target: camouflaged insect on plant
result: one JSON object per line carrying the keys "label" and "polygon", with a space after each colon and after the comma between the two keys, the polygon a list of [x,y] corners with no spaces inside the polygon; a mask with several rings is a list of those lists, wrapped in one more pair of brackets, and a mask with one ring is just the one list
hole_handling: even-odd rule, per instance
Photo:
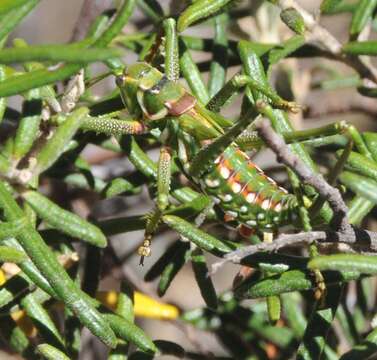
{"label": "camouflaged insect on plant", "polygon": [[[48,6],[38,0],[0,0],[0,316],[0,350],[16,353],[27,359],[78,359],[82,356],[112,359],[157,358],[167,355],[183,358],[270,359],[333,359],[374,358],[376,350],[375,311],[376,235],[373,231],[377,198],[377,135],[374,122],[377,73],[373,62],[377,47],[374,37],[377,0],[270,1],[226,0],[161,1],[155,0],[85,1],[80,11],[79,2],[70,5],[77,20],[71,41],[65,44],[35,44],[30,35],[38,32],[33,19]],[[189,345],[162,321],[166,320],[188,334]],[[55,27],[69,8],[61,2],[49,6],[59,14]],[[157,333],[145,322],[135,324],[135,316],[159,321]],[[84,326],[105,345],[92,347]],[[26,33],[19,25],[27,16],[32,32]],[[204,332],[214,335],[213,345],[205,341]],[[50,8],[46,22],[55,17]],[[200,294],[192,289],[191,277]],[[277,134],[281,148],[274,146]],[[140,256],[144,268],[137,265]]]}

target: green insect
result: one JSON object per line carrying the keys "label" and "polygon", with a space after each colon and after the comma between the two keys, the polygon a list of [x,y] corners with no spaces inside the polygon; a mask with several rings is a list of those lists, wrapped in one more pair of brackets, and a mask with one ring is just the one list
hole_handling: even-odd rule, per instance
{"label": "green insect", "polygon": [[[234,123],[204,105],[178,82],[177,47],[165,42],[165,69],[164,73],[148,62],[138,62],[127,67],[117,79],[123,101],[130,114],[138,120],[135,124],[134,134],[153,130],[156,135],[156,129],[162,146],[158,167],[157,190],[157,208],[147,223],[144,243],[139,249],[139,253],[142,257],[150,255],[151,237],[169,203],[168,198],[170,187],[170,167],[173,155],[179,159],[179,166],[194,187],[206,195],[210,196],[224,214],[224,220],[239,227],[241,233],[246,234],[256,229],[262,232],[273,232],[283,225],[295,223],[299,212],[299,204],[295,195],[289,193],[266,175],[238,146],[236,139],[249,125],[258,112],[255,108],[248,112]],[[294,109],[294,105],[280,98],[274,91],[244,74],[226,84],[210,102],[214,109],[229,99],[227,87],[243,87],[248,84],[254,85],[264,98],[263,102],[269,102],[276,108]],[[172,34],[171,39],[176,39],[174,32],[175,20],[169,19],[164,22],[165,35]]]}
{"label": "green insect", "polygon": [[[144,130],[156,128],[160,130],[160,140],[164,147],[161,151],[159,168],[162,169],[158,182],[158,211],[159,215],[167,208],[170,179],[169,171],[172,151],[176,154],[183,172],[200,191],[212,198],[214,202],[224,213],[224,220],[240,225],[243,230],[257,228],[261,231],[272,231],[282,225],[290,223],[295,220],[297,211],[297,201],[295,196],[290,194],[273,180],[264,174],[262,170],[250,160],[249,156],[240,149],[235,142],[226,138],[226,130],[231,128],[232,123],[218,114],[207,109],[177,81],[171,80],[156,68],[145,62],[138,62],[126,68],[117,80],[125,104],[131,114],[141,121],[142,126],[137,127]],[[138,251],[141,256],[150,256],[150,232],[147,228],[145,242]]]}
{"label": "green insect", "polygon": [[202,150],[204,145],[224,133],[221,124],[230,124],[224,119],[220,119],[220,115],[205,109],[182,85],[177,82],[169,80],[159,70],[144,62],[131,65],[126,69],[121,80],[123,97],[130,110],[144,121],[148,127],[161,126],[156,120],[165,120],[162,129],[161,141],[166,145],[171,145],[177,151],[182,169],[191,180],[197,186],[206,194],[210,195],[225,213],[228,220],[232,219],[249,227],[257,227],[262,230],[274,228],[291,221],[295,211],[297,203],[295,197],[277,185],[275,181],[265,175],[236,144],[232,143],[209,164],[204,163],[202,168],[197,169],[194,175],[191,171],[191,164]]}

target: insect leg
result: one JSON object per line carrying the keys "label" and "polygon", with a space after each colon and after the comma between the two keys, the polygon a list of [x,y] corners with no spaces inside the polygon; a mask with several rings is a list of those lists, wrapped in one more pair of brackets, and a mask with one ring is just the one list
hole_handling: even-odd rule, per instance
{"label": "insect leg", "polygon": [[[347,145],[349,137],[345,135],[346,127],[350,125],[343,121],[339,121],[331,124],[316,128],[296,131],[283,132],[280,134],[284,139],[287,144],[296,143],[302,143],[309,146],[316,147],[325,146],[331,144],[336,144],[342,147]],[[253,150],[258,149],[263,146],[263,142],[257,131],[253,130],[253,126],[250,126],[237,137],[236,142],[243,150]]]}
{"label": "insect leg", "polygon": [[169,147],[162,147],[160,151],[160,155],[158,164],[157,185],[157,206],[162,213],[167,207],[169,203],[168,198],[169,193],[170,189],[171,175],[171,153]]}
{"label": "insect leg", "polygon": [[197,177],[201,175],[203,171],[204,171],[210,167],[218,156],[240,135],[240,133],[244,131],[250,123],[250,114],[246,114],[237,122],[223,135],[218,137],[211,143],[206,147],[202,148],[193,159],[190,166],[189,172],[193,177]]}
{"label": "insect leg", "polygon": [[125,90],[126,81],[126,77],[123,71],[121,73],[117,74],[115,81],[120,93],[121,98],[124,105],[130,114],[136,115],[134,113],[134,111],[135,107],[136,109],[136,102],[129,96]]}
{"label": "insect leg", "polygon": [[272,106],[289,111],[296,112],[299,110],[299,106],[294,102],[289,101],[285,100],[278,95],[270,86],[267,86],[261,82],[249,76],[245,75],[239,73],[234,76],[213,96],[209,102],[206,107],[210,110],[218,112],[222,106],[229,102],[239,91],[243,89],[247,86],[252,88],[264,95],[270,101]]}
{"label": "insect leg", "polygon": [[140,264],[143,264],[144,258],[151,255],[151,251],[150,246],[152,237],[157,228],[159,224],[164,211],[169,205],[168,197],[170,189],[171,173],[171,156],[170,151],[167,147],[163,147],[160,151],[160,155],[158,163],[157,174],[157,207],[148,218],[144,238],[143,245],[139,247],[138,252],[141,257]]}
{"label": "insect leg", "polygon": [[164,57],[165,73],[168,79],[172,81],[178,81],[179,77],[179,62],[178,43],[178,39],[176,31],[176,21],[172,18],[168,18],[163,21],[162,26],[156,38],[151,39],[151,43],[149,45],[149,49],[143,60],[153,65],[160,66],[161,64],[156,63],[161,61],[160,55]]}
{"label": "insect leg", "polygon": [[172,81],[178,81],[180,72],[179,67],[179,58],[178,39],[176,31],[176,23],[173,18],[169,18],[163,21],[163,27],[165,35],[165,73],[168,79]]}

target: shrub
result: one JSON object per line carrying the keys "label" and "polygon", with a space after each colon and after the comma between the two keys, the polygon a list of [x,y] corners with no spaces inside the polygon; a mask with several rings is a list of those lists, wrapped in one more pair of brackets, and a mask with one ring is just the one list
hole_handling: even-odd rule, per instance
{"label": "shrub", "polygon": [[[0,167],[0,293],[2,349],[30,358],[73,359],[89,350],[81,339],[84,326],[107,347],[109,359],[150,358],[166,355],[196,359],[207,358],[266,359],[337,359],[372,358],[377,352],[375,281],[377,236],[373,229],[377,199],[377,134],[372,123],[366,131],[357,130],[361,116],[374,118],[377,75],[373,57],[377,54],[375,0],[323,0],[311,14],[301,1],[263,1],[199,0],[181,3],[150,0],[130,0],[107,2],[85,1],[69,44],[27,44],[23,39],[10,37],[13,29],[41,3],[37,0],[0,1],[0,108],[1,130]],[[134,316],[170,321],[189,333],[193,347],[179,341],[171,334],[163,340],[143,322],[135,323]],[[203,306],[187,306],[195,298],[191,284],[175,278],[191,263]],[[269,159],[271,176],[277,176],[286,191],[249,160],[257,151]],[[177,289],[176,306],[153,298],[163,296],[170,287]],[[216,335],[217,343],[211,349],[203,344],[202,331]],[[353,125],[345,121],[330,122],[328,115],[352,115]],[[339,38],[333,35],[333,21],[343,25]],[[135,257],[147,269],[143,281],[139,275],[145,268],[133,266]],[[174,241],[153,241],[155,237],[175,237]],[[232,285],[229,281],[229,271],[237,272]],[[23,106],[8,100],[17,95]],[[126,239],[134,249],[126,251]],[[111,79],[104,87],[96,85]]]}

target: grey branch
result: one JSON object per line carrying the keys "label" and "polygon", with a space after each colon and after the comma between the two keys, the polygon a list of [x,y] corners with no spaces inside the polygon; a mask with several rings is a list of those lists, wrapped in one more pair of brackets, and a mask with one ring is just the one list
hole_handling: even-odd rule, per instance
{"label": "grey branch", "polygon": [[[245,247],[227,254],[224,257],[225,262],[241,263],[244,258],[259,252],[275,252],[282,248],[287,247],[317,244],[327,245],[336,243],[339,244],[347,244],[353,249],[362,250],[368,252],[377,252],[377,233],[354,228],[354,235],[340,232],[327,232],[323,231],[303,232],[295,234],[282,234],[277,239],[270,243],[262,243]],[[214,264],[215,268],[222,264],[220,263]]]}
{"label": "grey branch", "polygon": [[275,3],[283,10],[289,8],[295,8],[302,16],[307,29],[305,36],[307,41],[316,45],[330,54],[332,58],[345,63],[353,68],[360,73],[361,76],[370,80],[375,83],[377,82],[377,69],[372,64],[361,57],[355,57],[345,56],[342,52],[342,45],[327,29],[320,25],[316,18],[298,4],[297,0],[279,0]]}
{"label": "grey branch", "polygon": [[103,11],[111,6],[112,2],[111,0],[84,0],[78,19],[74,28],[71,40],[72,42],[81,40],[85,37],[90,26],[94,19],[103,12]]}
{"label": "grey branch", "polygon": [[256,124],[257,130],[267,145],[277,156],[279,162],[281,162],[293,170],[299,177],[302,181],[314,187],[323,198],[327,199],[334,212],[333,222],[333,226],[342,233],[346,233],[350,236],[354,233],[353,229],[349,223],[347,217],[348,208],[344,202],[338,189],[335,188],[328,184],[321,174],[314,174],[309,167],[291,151],[284,141],[271,127],[269,120],[263,119]]}

